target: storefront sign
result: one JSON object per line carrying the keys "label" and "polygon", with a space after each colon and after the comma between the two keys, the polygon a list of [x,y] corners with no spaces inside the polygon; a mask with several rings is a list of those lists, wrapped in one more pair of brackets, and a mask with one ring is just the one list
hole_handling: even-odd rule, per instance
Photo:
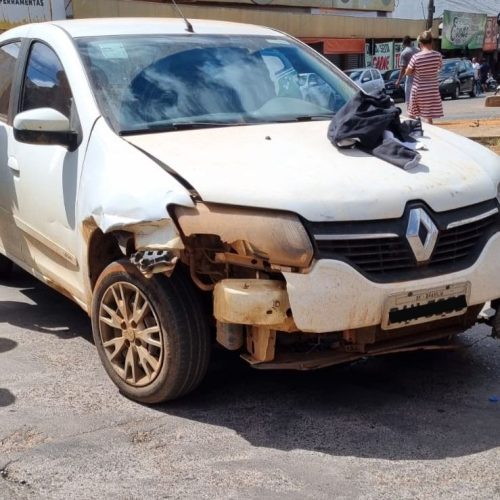
{"label": "storefront sign", "polygon": [[375,44],[375,53],[372,62],[372,66],[382,71],[393,69],[394,42],[386,42],[382,43]]}
{"label": "storefront sign", "polygon": [[483,46],[483,51],[488,52],[492,52],[497,50],[498,26],[496,18],[492,17],[488,17],[486,23],[485,34]]}
{"label": "storefront sign", "polygon": [[485,34],[485,28],[487,17],[485,14],[475,14],[449,11],[445,10],[443,13],[443,23],[442,46],[443,49],[467,48],[472,49],[481,49],[483,46],[483,42]]}
{"label": "storefront sign", "polygon": [[16,25],[25,23],[41,21],[47,21],[55,19],[62,19],[66,17],[64,0],[0,0],[0,29],[7,29]]}
{"label": "storefront sign", "polygon": [[393,68],[398,69],[400,66],[400,58],[403,47],[402,43],[398,42],[394,42],[394,63]]}

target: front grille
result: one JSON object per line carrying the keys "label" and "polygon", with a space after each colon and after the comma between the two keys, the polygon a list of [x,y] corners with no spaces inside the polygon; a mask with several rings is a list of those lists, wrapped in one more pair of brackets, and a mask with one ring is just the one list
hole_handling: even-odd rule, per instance
{"label": "front grille", "polygon": [[404,270],[413,266],[414,260],[409,246],[400,238],[377,238],[345,240],[323,240],[317,241],[317,246],[322,258],[337,258],[340,256],[344,259],[355,265],[367,273],[382,273],[390,271]]}
{"label": "front grille", "polygon": [[[411,208],[424,206],[421,204],[408,207],[403,218],[398,220],[357,223],[308,223],[314,238],[317,258],[325,258],[345,261],[374,281],[389,282],[408,280],[439,275],[467,268],[474,263],[491,235],[500,230],[500,217],[498,213],[493,213],[484,218],[447,229],[450,224],[456,221],[466,220],[471,216],[471,210],[464,209],[442,214],[434,214],[428,207],[424,210],[431,216],[439,231],[439,235],[430,259],[423,263],[417,261],[406,238],[406,229],[408,222],[408,214]],[[478,205],[472,213],[479,217],[483,214],[494,211],[491,203]],[[358,228],[362,228],[361,232],[354,232]]]}
{"label": "front grille", "polygon": [[439,236],[437,243],[429,264],[431,266],[443,263],[457,262],[467,259],[478,245],[482,238],[486,234],[490,234],[490,230],[494,227],[499,216],[493,215],[488,218],[451,229],[442,231]]}

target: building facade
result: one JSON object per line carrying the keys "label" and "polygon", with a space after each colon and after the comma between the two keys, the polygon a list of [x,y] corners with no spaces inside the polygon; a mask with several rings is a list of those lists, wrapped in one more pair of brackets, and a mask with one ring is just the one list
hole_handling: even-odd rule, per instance
{"label": "building facade", "polygon": [[[186,16],[192,19],[201,18],[250,23],[267,26],[289,33],[309,44],[341,68],[346,69],[366,65],[366,54],[384,69],[391,69],[397,62],[399,46],[392,42],[400,42],[402,37],[408,35],[416,37],[425,27],[425,19],[396,19],[393,15],[397,0],[211,0],[202,0],[186,1],[178,0],[177,2]],[[169,0],[73,0],[75,17],[139,16],[172,17],[178,14]],[[435,30],[437,35],[437,24]]]}

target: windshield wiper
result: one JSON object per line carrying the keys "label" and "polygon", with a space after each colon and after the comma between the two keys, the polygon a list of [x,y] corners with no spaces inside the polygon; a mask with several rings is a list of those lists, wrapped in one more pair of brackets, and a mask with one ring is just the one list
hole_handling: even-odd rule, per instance
{"label": "windshield wiper", "polygon": [[164,132],[186,130],[191,130],[203,128],[208,128],[225,127],[246,125],[249,123],[235,122],[174,122],[176,123],[158,124],[154,124],[147,126],[149,127],[134,129],[127,129],[119,131],[119,135],[123,136],[130,135],[136,135],[149,133]]}
{"label": "windshield wiper", "polygon": [[334,112],[326,114],[308,115],[301,115],[292,117],[273,120],[269,120],[264,123],[280,123],[301,122],[305,122],[317,120],[322,120],[334,118],[333,117],[335,113]]}
{"label": "windshield wiper", "polygon": [[309,121],[325,119],[329,119],[333,117],[335,113],[331,112],[331,113],[312,115],[296,116],[294,119],[297,121]]}

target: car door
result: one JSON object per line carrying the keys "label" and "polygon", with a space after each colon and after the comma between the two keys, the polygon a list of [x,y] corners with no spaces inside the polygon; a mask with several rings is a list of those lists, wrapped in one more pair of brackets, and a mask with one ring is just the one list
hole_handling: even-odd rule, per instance
{"label": "car door", "polygon": [[379,70],[375,69],[371,70],[373,82],[373,92],[381,91],[385,87],[383,79]]}
{"label": "car door", "polygon": [[[15,172],[14,186],[16,202],[13,213],[17,227],[21,230],[27,250],[27,262],[35,271],[65,287],[71,282],[70,274],[78,268],[76,253],[75,214],[79,149],[70,153],[65,146],[44,144],[30,144],[18,141],[12,136],[9,161],[10,166]],[[63,66],[53,49],[41,41],[36,41],[31,44],[22,81],[17,109],[21,112],[39,108],[53,108],[70,118],[72,111],[73,97]]]}
{"label": "car door", "polygon": [[373,89],[373,84],[370,70],[365,70],[362,74],[360,80],[360,84],[363,89],[368,93],[371,93]]}
{"label": "car door", "polygon": [[474,86],[474,72],[471,61],[465,61],[465,64],[467,76],[468,85],[467,83],[467,90],[472,93]]}
{"label": "car door", "polygon": [[18,62],[21,45],[21,41],[9,41],[0,46],[0,249],[1,253],[18,262],[23,261],[23,254],[20,234],[14,220],[13,213],[18,205],[15,190],[15,184],[18,174],[12,154],[13,131],[9,117],[12,99],[12,91],[15,75],[18,68]]}
{"label": "car door", "polygon": [[460,82],[460,88],[461,92],[463,92],[470,91],[468,77],[464,61],[460,61],[457,66],[457,72],[458,78]]}

